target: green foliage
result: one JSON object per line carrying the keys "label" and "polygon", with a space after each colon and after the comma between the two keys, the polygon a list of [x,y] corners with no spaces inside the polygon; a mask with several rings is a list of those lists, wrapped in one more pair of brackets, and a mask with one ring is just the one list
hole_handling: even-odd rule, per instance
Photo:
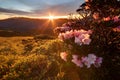
{"label": "green foliage", "polygon": [[[2,38],[1,37],[0,48],[0,79],[3,80],[65,80],[64,77],[64,72],[59,69],[61,69],[60,62],[62,61],[59,56],[59,53],[62,51],[67,50],[67,47],[61,41],[57,39],[51,40],[44,39],[37,40],[33,38],[28,39],[26,38],[22,39],[22,38],[18,40],[17,38],[11,39],[13,38],[9,38],[7,41],[5,38],[6,43],[4,43],[4,37],[2,42]],[[16,41],[16,43],[13,42]],[[27,47],[30,46],[32,47]],[[21,51],[18,51],[19,50]]]}

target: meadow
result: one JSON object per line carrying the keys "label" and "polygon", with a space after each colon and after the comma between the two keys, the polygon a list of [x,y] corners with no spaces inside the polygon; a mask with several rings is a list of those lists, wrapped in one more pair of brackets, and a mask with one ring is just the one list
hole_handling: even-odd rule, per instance
{"label": "meadow", "polygon": [[[60,46],[55,47],[55,44],[52,43],[55,42],[59,45],[61,45],[58,40],[46,40],[48,39],[43,40],[39,39],[35,39],[32,37],[0,37],[0,80],[52,80],[53,78],[57,78],[58,72],[58,64],[53,56],[54,57],[58,55],[56,52],[59,47]],[[54,47],[54,51],[53,49],[52,47]],[[52,49],[49,49],[50,48]]]}

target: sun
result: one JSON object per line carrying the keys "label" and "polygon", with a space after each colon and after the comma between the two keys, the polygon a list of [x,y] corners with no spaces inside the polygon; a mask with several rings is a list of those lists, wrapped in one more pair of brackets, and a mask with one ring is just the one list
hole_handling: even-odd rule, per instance
{"label": "sun", "polygon": [[47,17],[50,19],[48,20],[52,20],[56,17],[52,16]]}

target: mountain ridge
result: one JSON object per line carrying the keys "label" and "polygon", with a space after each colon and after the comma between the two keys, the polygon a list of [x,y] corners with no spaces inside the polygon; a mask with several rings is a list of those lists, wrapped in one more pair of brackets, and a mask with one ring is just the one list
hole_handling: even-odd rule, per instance
{"label": "mountain ridge", "polygon": [[59,19],[56,19],[52,21],[51,21],[48,19],[35,19],[31,18],[19,17],[12,17],[14,18],[3,19],[5,20],[0,20],[0,36],[29,36],[41,34],[45,34],[54,35],[53,30],[55,27],[60,26],[64,23],[68,21],[67,19],[61,19],[63,18]]}

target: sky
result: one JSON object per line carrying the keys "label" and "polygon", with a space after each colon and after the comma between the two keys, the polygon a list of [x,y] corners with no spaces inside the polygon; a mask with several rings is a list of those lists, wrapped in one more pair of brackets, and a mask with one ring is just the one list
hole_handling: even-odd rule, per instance
{"label": "sky", "polygon": [[80,5],[81,4],[85,1],[83,0],[0,0],[0,19],[3,19],[11,17],[33,17],[37,18],[51,15],[56,16],[66,16],[71,13],[75,13],[76,9],[78,9]]}

